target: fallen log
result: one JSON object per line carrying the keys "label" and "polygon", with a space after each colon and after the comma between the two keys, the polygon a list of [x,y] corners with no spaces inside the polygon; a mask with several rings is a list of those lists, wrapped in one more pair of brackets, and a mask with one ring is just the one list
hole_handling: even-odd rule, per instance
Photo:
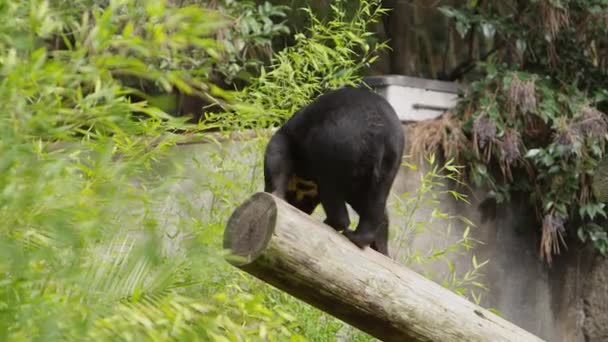
{"label": "fallen log", "polygon": [[227,260],[233,265],[278,288],[320,309],[383,341],[510,341],[525,342],[542,340],[526,331],[457,295],[411,270],[368,248],[361,250],[343,236],[321,222],[301,212],[280,199],[266,193],[256,193],[234,211],[228,222],[224,237],[224,248],[228,250]]}

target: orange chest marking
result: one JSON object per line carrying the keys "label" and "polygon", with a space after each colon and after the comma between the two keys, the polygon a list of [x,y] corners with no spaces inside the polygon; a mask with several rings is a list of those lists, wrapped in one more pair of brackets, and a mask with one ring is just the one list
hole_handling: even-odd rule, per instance
{"label": "orange chest marking", "polygon": [[306,180],[294,175],[289,179],[287,190],[290,191],[295,192],[297,201],[301,201],[304,197],[308,196],[310,197],[314,197],[318,196],[318,188],[315,182],[310,180]]}

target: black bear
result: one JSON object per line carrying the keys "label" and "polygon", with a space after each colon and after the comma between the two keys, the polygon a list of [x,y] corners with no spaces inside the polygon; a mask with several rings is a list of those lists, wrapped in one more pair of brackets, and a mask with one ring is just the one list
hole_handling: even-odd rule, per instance
{"label": "black bear", "polygon": [[[378,252],[388,255],[388,217],[386,211],[386,204],[390,189],[400,166],[404,147],[404,135],[400,121],[391,105],[381,96],[367,89],[346,87],[323,94],[310,104],[293,115],[272,137],[267,145],[264,160],[265,191],[276,195],[302,211],[310,215],[320,202],[327,216],[325,223],[344,234],[348,239],[361,248],[369,245]],[[347,230],[350,223],[346,203],[350,204],[360,217],[356,230]]]}

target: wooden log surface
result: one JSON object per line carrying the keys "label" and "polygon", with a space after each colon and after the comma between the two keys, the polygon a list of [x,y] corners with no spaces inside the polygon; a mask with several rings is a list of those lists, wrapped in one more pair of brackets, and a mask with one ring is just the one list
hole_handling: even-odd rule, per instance
{"label": "wooden log surface", "polygon": [[362,251],[340,234],[316,219],[303,213],[281,200],[267,193],[256,193],[239,207],[230,217],[224,236],[224,248],[229,251],[227,259],[231,264],[292,295],[362,330],[383,341],[511,341],[522,342],[542,340],[487,310],[480,307],[369,248]]}

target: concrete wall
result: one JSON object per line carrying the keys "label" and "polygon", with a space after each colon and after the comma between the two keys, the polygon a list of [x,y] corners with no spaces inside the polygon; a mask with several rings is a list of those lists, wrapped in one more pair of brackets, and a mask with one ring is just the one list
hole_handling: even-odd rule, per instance
{"label": "concrete wall", "polygon": [[[477,245],[465,254],[452,258],[458,271],[463,272],[471,268],[470,259],[474,253],[478,261],[489,260],[482,282],[489,288],[481,302],[482,307],[497,309],[504,318],[548,341],[608,341],[608,260],[594,254],[592,248],[580,244],[576,237],[568,238],[568,248],[561,251],[561,255],[555,257],[550,267],[539,259],[539,228],[526,201],[515,199],[509,205],[497,208],[493,215],[487,217],[479,207],[485,195],[481,189],[472,189],[465,192],[469,197],[470,205],[455,200],[450,196],[442,196],[438,206],[441,210],[452,214],[466,216],[478,226],[470,231],[472,236],[484,243]],[[393,187],[394,194],[414,191],[420,184],[420,175],[429,170],[422,163],[418,171],[412,171],[405,168],[401,170]],[[431,232],[442,229],[443,222],[431,223],[426,233],[414,236],[409,244],[422,251],[438,238]],[[449,233],[455,240],[461,237],[466,225],[456,223]],[[424,219],[429,217],[430,207],[423,207],[416,215]],[[430,272],[442,272],[441,267]]]}
{"label": "concrete wall", "polygon": [[[453,258],[457,271],[462,273],[471,268],[470,259],[474,254],[478,261],[489,260],[488,264],[484,269],[484,277],[480,280],[488,289],[480,302],[483,307],[496,309],[506,319],[548,341],[575,341],[579,340],[568,326],[570,317],[558,314],[565,306],[561,293],[555,290],[560,284],[554,284],[549,268],[538,259],[538,243],[535,232],[536,227],[531,223],[524,203],[515,203],[497,210],[494,217],[482,220],[482,213],[479,207],[484,195],[483,191],[475,190],[465,192],[469,197],[470,204],[454,200],[449,196],[442,196],[441,203],[436,207],[453,215],[463,215],[475,223],[476,227],[470,230],[471,236],[482,242],[464,254]],[[429,169],[420,164],[421,169],[417,171],[402,169],[393,187],[395,193],[414,191],[419,185],[420,175]],[[434,237],[431,233],[423,233],[413,237],[411,244],[422,250],[433,243]],[[455,239],[461,238],[466,225],[455,223],[449,234]],[[423,220],[429,216],[430,207],[424,207],[417,214]],[[429,231],[441,230],[444,221],[430,224]],[[442,272],[438,269],[429,272]]]}
{"label": "concrete wall", "polygon": [[[482,306],[498,310],[503,317],[548,341],[608,341],[608,262],[593,258],[588,250],[574,244],[570,245],[569,250],[555,260],[551,269],[539,260],[536,227],[526,216],[527,210],[525,203],[519,202],[497,209],[495,217],[482,222],[482,214],[478,208],[483,195],[482,191],[469,192],[470,206],[443,195],[438,206],[443,211],[456,215],[466,216],[478,226],[470,231],[472,236],[483,242],[464,254],[452,256],[457,271],[464,272],[471,268],[471,256],[476,255],[478,261],[489,260],[481,280],[488,288],[481,301]],[[233,163],[237,160],[249,174],[239,176],[253,179],[256,185],[248,189],[239,188],[244,199],[249,194],[262,189],[263,177],[259,166],[262,159],[262,152],[249,146],[246,152],[241,151],[243,143],[225,143],[223,148],[208,144],[180,146],[172,156],[174,162],[182,163],[184,180],[176,191],[193,191],[192,200],[209,203],[210,199],[204,188],[196,186],[209,181],[207,172],[217,172],[211,167],[201,169],[201,165],[209,165],[211,153],[224,149],[222,158]],[[437,231],[446,231],[445,223],[438,221],[428,226],[419,234],[415,234],[405,245],[418,250],[426,250],[439,240]],[[393,195],[416,191],[422,170],[415,171],[403,167],[393,187]],[[439,274],[446,273],[445,263],[438,263],[419,268],[420,272]],[[448,240],[457,241],[462,235],[465,224],[455,224],[446,236]],[[392,235],[402,224],[403,218],[391,210]],[[431,205],[421,208],[415,215],[426,221],[432,210]],[[396,242],[392,241],[391,254],[395,253]],[[318,216],[323,217],[322,213],[316,212]],[[169,226],[178,225],[177,221]]]}
{"label": "concrete wall", "polygon": [[595,257],[590,264],[589,271],[585,274],[586,278],[580,278],[581,286],[583,290],[583,296],[581,303],[582,310],[579,314],[579,320],[582,324],[583,332],[588,341],[608,341],[608,259],[600,257]]}

